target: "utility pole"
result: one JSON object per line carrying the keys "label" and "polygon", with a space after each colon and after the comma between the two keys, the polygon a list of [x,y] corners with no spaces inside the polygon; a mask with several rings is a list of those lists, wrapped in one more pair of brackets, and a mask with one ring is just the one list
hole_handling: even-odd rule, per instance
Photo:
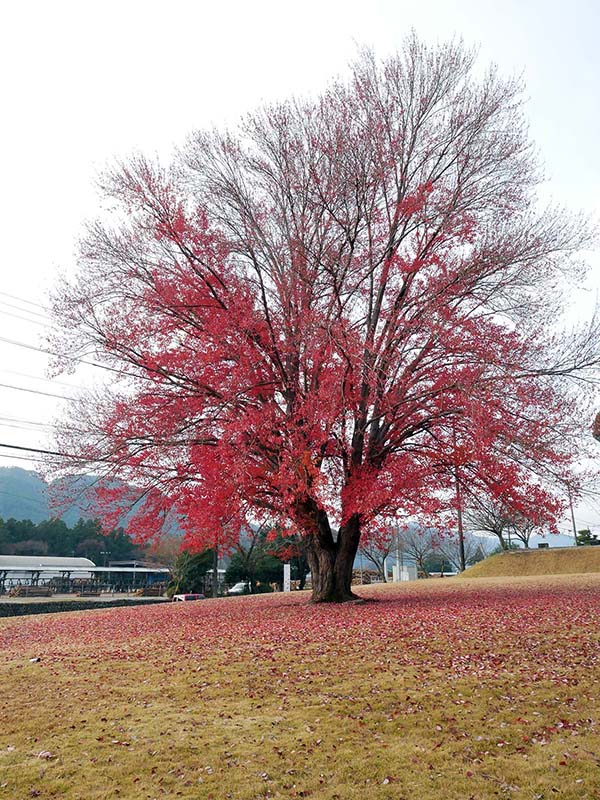
{"label": "utility pole", "polygon": [[458,475],[458,469],[456,466],[455,471],[456,503],[457,501],[457,522],[459,545],[460,567],[461,572],[465,572],[466,567],[464,541],[464,532],[462,514],[462,500],[460,483]]}
{"label": "utility pole", "polygon": [[[457,512],[457,522],[459,545],[460,571],[464,572],[466,567],[465,558],[463,521],[462,516],[462,500],[458,466],[457,460],[455,462],[454,470]],[[456,428],[453,426],[453,434],[454,454],[456,460]]]}
{"label": "utility pole", "polygon": [[578,546],[577,530],[576,525],[574,511],[572,495],[571,488],[569,483],[567,483],[567,489],[571,516],[573,533],[574,537],[575,545]]}

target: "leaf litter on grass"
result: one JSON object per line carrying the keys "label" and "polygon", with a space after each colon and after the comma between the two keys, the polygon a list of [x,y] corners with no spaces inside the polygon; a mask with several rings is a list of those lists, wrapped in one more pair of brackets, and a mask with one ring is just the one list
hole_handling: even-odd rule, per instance
{"label": "leaf litter on grass", "polygon": [[505,581],[439,581],[359,590],[375,602],[343,606],[309,605],[306,594],[278,595],[33,617],[0,622],[4,689],[0,703],[0,766],[6,775],[5,796],[19,798],[34,790],[41,797],[103,798],[202,797],[246,799],[270,797],[358,798],[368,797],[527,798],[539,797],[600,798],[599,657],[600,579],[593,577]]}

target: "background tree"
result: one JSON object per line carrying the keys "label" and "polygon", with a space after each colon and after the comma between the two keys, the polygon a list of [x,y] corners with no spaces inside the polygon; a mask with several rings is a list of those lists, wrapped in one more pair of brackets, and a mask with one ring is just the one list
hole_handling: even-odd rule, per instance
{"label": "background tree", "polygon": [[298,558],[301,554],[296,548],[293,539],[285,543],[280,536],[276,536],[276,531],[270,531],[262,527],[255,527],[243,532],[235,552],[232,556],[226,572],[225,578],[228,583],[234,583],[240,581],[248,581],[252,592],[268,587],[275,582],[281,590],[283,585],[283,560],[291,560],[294,555]]}
{"label": "background tree", "polygon": [[92,560],[95,564],[99,564],[103,565],[109,561],[103,557],[106,552],[104,542],[97,538],[89,538],[84,538],[77,542],[74,551],[76,556]]}
{"label": "background tree", "polygon": [[[289,562],[291,580],[298,582],[298,590],[304,589],[310,569],[303,537],[299,534],[283,536],[278,529],[272,529],[267,536],[267,549],[269,554],[277,558],[281,565]],[[282,584],[281,572],[280,577],[276,579],[277,583]]]}
{"label": "background tree", "polygon": [[85,520],[80,518],[70,533],[69,537],[75,554],[89,558],[97,564],[107,565],[109,561],[119,561],[132,559],[141,555],[140,550],[122,528],[111,530],[104,534],[99,519]]}
{"label": "background tree", "polygon": [[25,540],[20,540],[6,547],[6,553],[19,556],[48,555],[48,544],[45,542],[38,539],[27,539]]}
{"label": "background tree", "polygon": [[81,400],[76,431],[68,423],[58,432],[59,446],[74,457],[66,470],[99,470],[107,479],[98,501],[107,503],[106,525],[113,528],[122,512],[113,501],[136,506],[131,528],[147,540],[175,518],[184,530],[186,544],[232,550],[242,528],[256,521],[304,536],[316,602],[352,600],[352,567],[360,542],[385,526],[411,516],[432,517],[454,506],[454,479],[460,469],[472,486],[499,498],[533,471],[542,477],[567,469],[575,455],[572,432],[585,415],[555,376],[582,375],[597,363],[599,338],[594,325],[577,336],[551,337],[547,322],[557,315],[572,268],[569,259],[590,239],[585,225],[557,210],[536,210],[535,196],[538,174],[521,109],[521,86],[490,71],[476,79],[473,54],[456,42],[429,49],[412,36],[401,53],[379,64],[370,52],[359,57],[348,82],[334,82],[318,99],[279,103],[247,116],[237,131],[193,133],[172,170],[136,158],[108,173],[100,184],[113,214],[92,224],[81,246],[79,277],[59,289],[55,305],[64,360],[92,353],[115,372],[113,389]]}
{"label": "background tree", "polygon": [[172,567],[171,576],[167,590],[169,596],[182,593],[204,593],[206,575],[212,569],[213,561],[213,552],[208,550],[196,553],[185,550],[179,553]]}
{"label": "background tree", "polygon": [[227,566],[225,574],[225,582],[228,584],[233,584],[241,582],[251,583],[251,577],[254,573],[253,565],[246,560],[240,551],[233,553]]}
{"label": "background tree", "polygon": [[491,551],[490,555],[500,554],[507,551],[517,551],[521,549],[517,543],[511,541],[506,547],[498,546]]}
{"label": "background tree", "polygon": [[47,554],[53,556],[68,556],[73,554],[73,533],[63,520],[55,519],[50,520],[44,520],[37,524],[35,531],[36,538],[44,542],[47,546]]}
{"label": "background tree", "polygon": [[389,556],[391,552],[399,546],[399,542],[395,531],[390,529],[382,532],[377,536],[372,537],[360,547],[360,551],[364,557],[372,563],[376,568],[378,577],[385,582],[387,582],[387,577],[385,567],[385,561]]}
{"label": "background tree", "polygon": [[153,562],[165,566],[170,567],[174,564],[177,557],[181,551],[181,536],[167,535],[158,540],[144,553],[144,557]]}
{"label": "background tree", "polygon": [[525,548],[529,547],[530,538],[536,531],[540,532],[547,531],[553,533],[558,533],[555,522],[560,506],[559,501],[539,485],[523,482],[520,486],[516,487],[509,496],[494,498],[480,494],[470,494],[468,506],[465,511],[465,520],[470,530],[492,534],[497,537],[502,549],[507,550],[514,539],[521,541]]}
{"label": "background tree", "polygon": [[502,550],[508,549],[508,536],[510,520],[501,502],[488,499],[486,500],[479,498],[465,510],[465,522],[471,530],[481,532],[488,533],[496,537]]}
{"label": "background tree", "polygon": [[265,531],[261,526],[251,525],[246,529],[242,529],[225,574],[225,580],[228,584],[243,581],[250,583],[250,588],[254,591],[257,579],[256,575],[258,562],[264,554]]}
{"label": "background tree", "polygon": [[529,542],[531,537],[535,532],[538,527],[535,521],[528,518],[521,514],[515,514],[510,519],[510,535],[523,543],[524,548],[529,549]]}
{"label": "background tree", "polygon": [[440,536],[438,532],[432,529],[422,529],[415,526],[410,526],[403,530],[398,531],[397,535],[401,552],[409,558],[413,560],[417,568],[418,573],[428,576],[427,562],[435,556],[439,546],[440,540]]}
{"label": "background tree", "polygon": [[[0,554],[12,554],[19,555],[26,554],[20,552],[19,548],[20,542],[40,542],[35,533],[36,527],[30,520],[17,521],[11,518],[5,521],[0,519]],[[45,542],[45,549],[40,550],[41,553],[48,553],[48,546]]]}
{"label": "background tree", "polygon": [[577,532],[577,545],[581,546],[586,545],[596,545],[600,544],[597,534],[592,534],[589,529],[584,529]]}
{"label": "background tree", "polygon": [[281,590],[283,579],[283,565],[279,559],[262,548],[253,551],[252,557],[246,559],[238,550],[233,554],[224,576],[227,583],[235,583],[243,581],[248,583],[250,592],[271,591],[271,584],[276,583]]}
{"label": "background tree", "polygon": [[[491,540],[486,537],[476,536],[470,532],[466,532],[463,538],[465,561],[466,567],[471,566],[487,557],[492,552]],[[461,554],[458,540],[456,536],[450,536],[446,535],[440,539],[437,545],[436,550],[449,564],[454,571],[459,572],[461,569]]]}
{"label": "background tree", "polygon": [[[165,539],[164,546],[152,552],[142,550],[122,528],[103,533],[100,521],[80,519],[71,529],[60,519],[43,520],[36,525],[32,521],[8,519],[6,523],[0,520],[0,554],[29,555],[45,555],[63,557],[87,557],[99,565],[104,565],[111,561],[119,561],[137,559],[148,559],[169,566],[173,562],[166,559],[169,550],[169,537]],[[176,541],[177,553],[181,547],[181,538]],[[170,550],[175,546],[171,541]],[[165,560],[161,560],[164,554]]]}

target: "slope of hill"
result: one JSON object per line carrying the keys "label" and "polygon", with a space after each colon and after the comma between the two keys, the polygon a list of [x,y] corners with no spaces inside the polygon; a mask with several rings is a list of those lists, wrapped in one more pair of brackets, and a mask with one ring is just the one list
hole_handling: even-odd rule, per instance
{"label": "slope of hill", "polygon": [[[58,515],[68,527],[73,528],[79,519],[91,519],[97,516],[94,506],[93,489],[98,480],[93,475],[80,475],[47,485],[36,472],[16,467],[0,467],[0,519],[7,520],[11,518],[18,520],[29,520],[36,524],[56,516],[58,509],[50,501],[50,496],[55,502],[57,498],[65,498]],[[182,532],[174,521],[164,532],[179,536]],[[122,517],[118,524],[126,529],[132,512],[128,512]]]}
{"label": "slope of hill", "polygon": [[496,554],[489,557],[466,570],[461,577],[468,578],[481,578],[506,576],[515,577],[520,576],[587,573],[600,572],[600,547],[577,547],[555,548],[545,550],[535,549],[524,549]]}
{"label": "slope of hill", "polygon": [[0,518],[5,520],[11,518],[19,520],[29,519],[36,524],[50,517],[49,510],[46,484],[35,472],[16,467],[5,467],[0,469]]}
{"label": "slope of hill", "polygon": [[[54,514],[50,507],[47,485],[36,472],[16,467],[2,467],[0,471],[0,519],[30,520],[35,523],[51,518]],[[66,494],[75,498],[65,509],[61,517],[69,527],[74,526],[79,518],[87,518],[91,516],[86,499],[86,489],[90,487],[94,480],[90,475],[74,479],[65,490]]]}

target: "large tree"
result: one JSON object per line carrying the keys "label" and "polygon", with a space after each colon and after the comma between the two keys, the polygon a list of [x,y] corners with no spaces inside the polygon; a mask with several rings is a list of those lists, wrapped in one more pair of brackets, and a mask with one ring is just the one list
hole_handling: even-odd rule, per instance
{"label": "large tree", "polygon": [[520,107],[520,86],[490,71],[477,78],[473,54],[454,42],[431,50],[412,37],[400,54],[380,63],[368,52],[359,58],[348,81],[334,83],[317,99],[284,101],[247,116],[236,131],[193,133],[173,167],[164,168],[139,156],[118,166],[101,180],[106,209],[82,240],[79,277],[62,285],[55,303],[65,361],[92,354],[115,372],[112,389],[81,401],[76,425],[66,424],[58,434],[63,450],[73,456],[67,468],[98,470],[107,476],[106,500],[136,501],[137,531],[148,538],[171,516],[176,516],[190,546],[232,549],[242,527],[259,522],[304,535],[315,601],[351,600],[352,566],[360,541],[382,527],[418,513],[429,516],[454,506],[456,476],[499,496],[532,473],[566,470],[572,455],[567,433],[572,415],[554,376],[585,370],[597,362],[595,330],[579,342],[545,335],[548,319],[557,312],[573,256],[586,241],[585,228],[559,210],[536,211],[537,171]]}

